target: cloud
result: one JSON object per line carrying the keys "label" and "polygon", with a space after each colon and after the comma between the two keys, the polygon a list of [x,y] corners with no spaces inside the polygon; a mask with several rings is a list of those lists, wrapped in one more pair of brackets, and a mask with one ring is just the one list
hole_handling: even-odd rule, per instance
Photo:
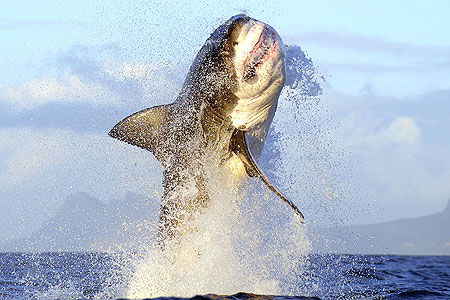
{"label": "cloud", "polygon": [[331,133],[336,143],[342,148],[352,174],[350,184],[354,187],[351,196],[354,210],[366,208],[366,212],[351,217],[362,224],[371,218],[375,221],[389,220],[405,217],[414,217],[437,212],[443,208],[450,195],[450,186],[446,183],[450,182],[450,162],[447,158],[450,154],[450,144],[448,140],[449,125],[446,112],[449,104],[444,98],[445,91],[437,91],[406,99],[395,99],[373,95],[350,96],[326,90],[324,101],[336,112],[334,117],[341,126]]}
{"label": "cloud", "polygon": [[421,131],[414,120],[410,117],[401,116],[403,117],[396,117],[390,121],[388,126],[384,128],[375,129],[375,132],[366,132],[366,134],[358,139],[359,143],[370,144],[373,148],[376,144],[378,146],[387,147],[387,145],[398,146],[412,146],[418,144],[420,140],[421,135]]}
{"label": "cloud", "polygon": [[421,134],[420,130],[412,118],[406,117],[397,117],[390,123],[388,128],[380,132],[380,135],[383,136],[387,140],[402,144],[411,145],[418,143]]}
{"label": "cloud", "polygon": [[18,19],[0,18],[0,29],[8,30],[27,29],[46,28],[46,27],[50,28],[54,28],[54,26],[60,26],[65,24],[64,22],[58,21],[49,20],[27,19]]}
{"label": "cloud", "polygon": [[322,71],[326,76],[329,83],[341,89],[341,91],[354,93],[360,90],[365,84],[369,83],[376,89],[378,94],[397,95],[415,94],[436,89],[445,89],[450,87],[449,81],[445,79],[450,77],[450,47],[440,46],[430,46],[392,41],[388,41],[382,38],[362,36],[331,32],[314,32],[306,34],[289,36],[285,39],[299,44],[308,49],[310,53],[320,65]]}
{"label": "cloud", "polygon": [[57,58],[57,65],[60,71],[58,76],[45,76],[25,82],[17,83],[0,83],[0,101],[17,111],[34,109],[45,104],[61,102],[68,103],[85,103],[97,106],[116,106],[140,103],[153,103],[170,102],[174,101],[181,85],[184,71],[180,71],[180,66],[176,67],[164,62],[131,62],[116,60],[107,60],[99,61],[93,57],[92,50],[85,47],[78,46],[71,49]]}
{"label": "cloud", "polygon": [[12,105],[16,109],[31,109],[49,102],[90,102],[96,105],[111,105],[116,104],[121,101],[118,95],[103,85],[93,82],[89,82],[77,75],[66,72],[57,77],[43,77],[19,84],[4,84],[0,85],[0,96],[2,100]]}
{"label": "cloud", "polygon": [[448,111],[450,111],[450,103],[448,100],[450,96],[450,89],[441,89],[409,96],[386,95],[382,96],[376,93],[369,85],[365,90],[356,95],[349,95],[340,92],[330,86],[325,87],[324,101],[333,108],[334,112],[341,118],[345,118],[363,123],[365,118],[369,118],[373,121],[370,131],[375,130],[375,126],[388,126],[387,120],[391,120],[403,116],[410,116],[421,131],[425,143],[433,143],[450,144],[450,140],[445,138],[446,134],[450,129],[450,123],[448,115]]}
{"label": "cloud", "polygon": [[[18,128],[0,128],[0,139],[5,142],[0,146],[3,154],[1,158],[5,167],[0,170],[0,181],[3,186],[10,188],[17,186],[26,186],[28,182],[36,180],[48,180],[53,184],[52,180],[65,182],[68,178],[61,178],[56,174],[58,170],[71,175],[73,180],[77,177],[86,175],[101,180],[115,180],[114,178],[108,177],[101,179],[95,174],[108,168],[114,168],[119,161],[124,164],[127,160],[120,158],[126,152],[144,153],[148,155],[147,159],[152,156],[147,152],[134,147],[128,147],[104,134],[86,133],[79,133],[69,130],[60,128],[48,129],[40,129],[25,127]],[[143,163],[145,159],[138,155],[139,163]],[[87,188],[96,189],[94,185]]]}
{"label": "cloud", "polygon": [[450,51],[450,47],[426,46],[422,46],[399,42],[390,41],[380,38],[346,34],[333,32],[312,32],[305,34],[292,36],[288,36],[288,38],[305,43],[312,43],[326,46],[357,50],[363,52],[380,52],[400,57],[408,56],[409,57],[413,57],[437,59],[443,59],[449,64]]}
{"label": "cloud", "polygon": [[419,65],[410,65],[405,63],[401,64],[392,64],[382,63],[378,64],[370,63],[352,63],[324,62],[327,68],[334,68],[342,70],[351,71],[362,73],[376,74],[391,73],[408,73],[413,72],[434,71],[442,69],[442,66],[425,64]]}

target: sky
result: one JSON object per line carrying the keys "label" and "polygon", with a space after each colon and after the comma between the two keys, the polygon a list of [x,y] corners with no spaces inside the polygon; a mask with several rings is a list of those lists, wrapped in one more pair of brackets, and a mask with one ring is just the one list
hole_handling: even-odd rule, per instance
{"label": "sky", "polygon": [[[366,223],[421,216],[441,211],[450,197],[450,43],[450,3],[446,1],[222,1],[216,4],[209,1],[115,1],[19,1],[0,1],[0,180],[0,240],[27,236],[50,218],[70,194],[79,191],[87,192],[105,202],[120,198],[129,190],[159,197],[161,192],[159,166],[150,153],[129,147],[107,137],[106,133],[120,119],[147,106],[174,101],[194,56],[213,29],[233,15],[244,12],[273,26],[287,44],[298,44],[313,61],[324,78],[320,109],[335,126],[325,127],[327,141],[333,141],[336,160],[342,160],[340,172],[329,172],[328,178],[340,185],[337,189],[344,199],[345,216],[350,223]],[[335,203],[318,203],[318,212]],[[309,202],[306,209],[311,213],[316,208]],[[295,200],[299,207],[303,200]]]}

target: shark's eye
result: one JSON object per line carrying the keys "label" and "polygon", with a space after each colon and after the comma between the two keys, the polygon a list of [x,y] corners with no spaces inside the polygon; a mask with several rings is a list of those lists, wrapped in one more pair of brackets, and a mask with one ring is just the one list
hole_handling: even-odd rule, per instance
{"label": "shark's eye", "polygon": [[235,46],[239,44],[239,43],[235,41],[234,40],[232,44]]}

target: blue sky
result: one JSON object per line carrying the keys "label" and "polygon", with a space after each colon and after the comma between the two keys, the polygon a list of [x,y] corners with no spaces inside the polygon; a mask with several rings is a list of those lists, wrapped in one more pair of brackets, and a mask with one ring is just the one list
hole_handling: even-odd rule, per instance
{"label": "blue sky", "polygon": [[[351,222],[360,223],[423,215],[442,210],[450,196],[450,62],[450,3],[446,1],[281,1],[256,2],[234,1],[215,3],[208,1],[131,1],[35,1],[3,1],[0,5],[0,138],[0,200],[4,208],[0,213],[0,239],[25,236],[50,217],[69,194],[75,191],[86,191],[104,201],[123,195],[128,190],[159,195],[158,165],[148,153],[126,147],[106,137],[105,133],[118,120],[130,113],[147,106],[172,101],[176,95],[190,62],[211,31],[232,15],[244,12],[275,27],[287,44],[299,44],[312,59],[325,79],[320,109],[336,126],[324,127],[328,139],[333,141],[337,160],[344,156],[340,173],[346,179],[332,177],[336,170],[329,170],[329,180],[335,182],[344,202],[342,213]],[[320,204],[306,203],[310,214],[338,204],[323,200]]]}

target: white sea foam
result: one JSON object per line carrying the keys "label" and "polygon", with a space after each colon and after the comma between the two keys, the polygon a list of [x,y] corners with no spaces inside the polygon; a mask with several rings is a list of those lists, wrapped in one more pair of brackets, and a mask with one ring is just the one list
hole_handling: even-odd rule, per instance
{"label": "white sea foam", "polygon": [[[168,246],[163,252],[157,245],[150,245],[145,257],[135,261],[135,269],[125,295],[129,298],[139,298],[165,296],[189,296],[212,293],[221,294],[231,294],[243,291],[264,294],[295,294],[296,284],[289,285],[289,281],[294,283],[301,264],[306,263],[305,258],[309,246],[304,229],[291,211],[287,211],[282,202],[269,192],[262,192],[257,189],[247,195],[232,183],[225,168],[217,174],[217,169],[208,171],[215,173],[208,182],[211,198],[211,205],[193,221],[198,231],[185,237],[181,243]],[[290,212],[292,217],[286,217]]]}

